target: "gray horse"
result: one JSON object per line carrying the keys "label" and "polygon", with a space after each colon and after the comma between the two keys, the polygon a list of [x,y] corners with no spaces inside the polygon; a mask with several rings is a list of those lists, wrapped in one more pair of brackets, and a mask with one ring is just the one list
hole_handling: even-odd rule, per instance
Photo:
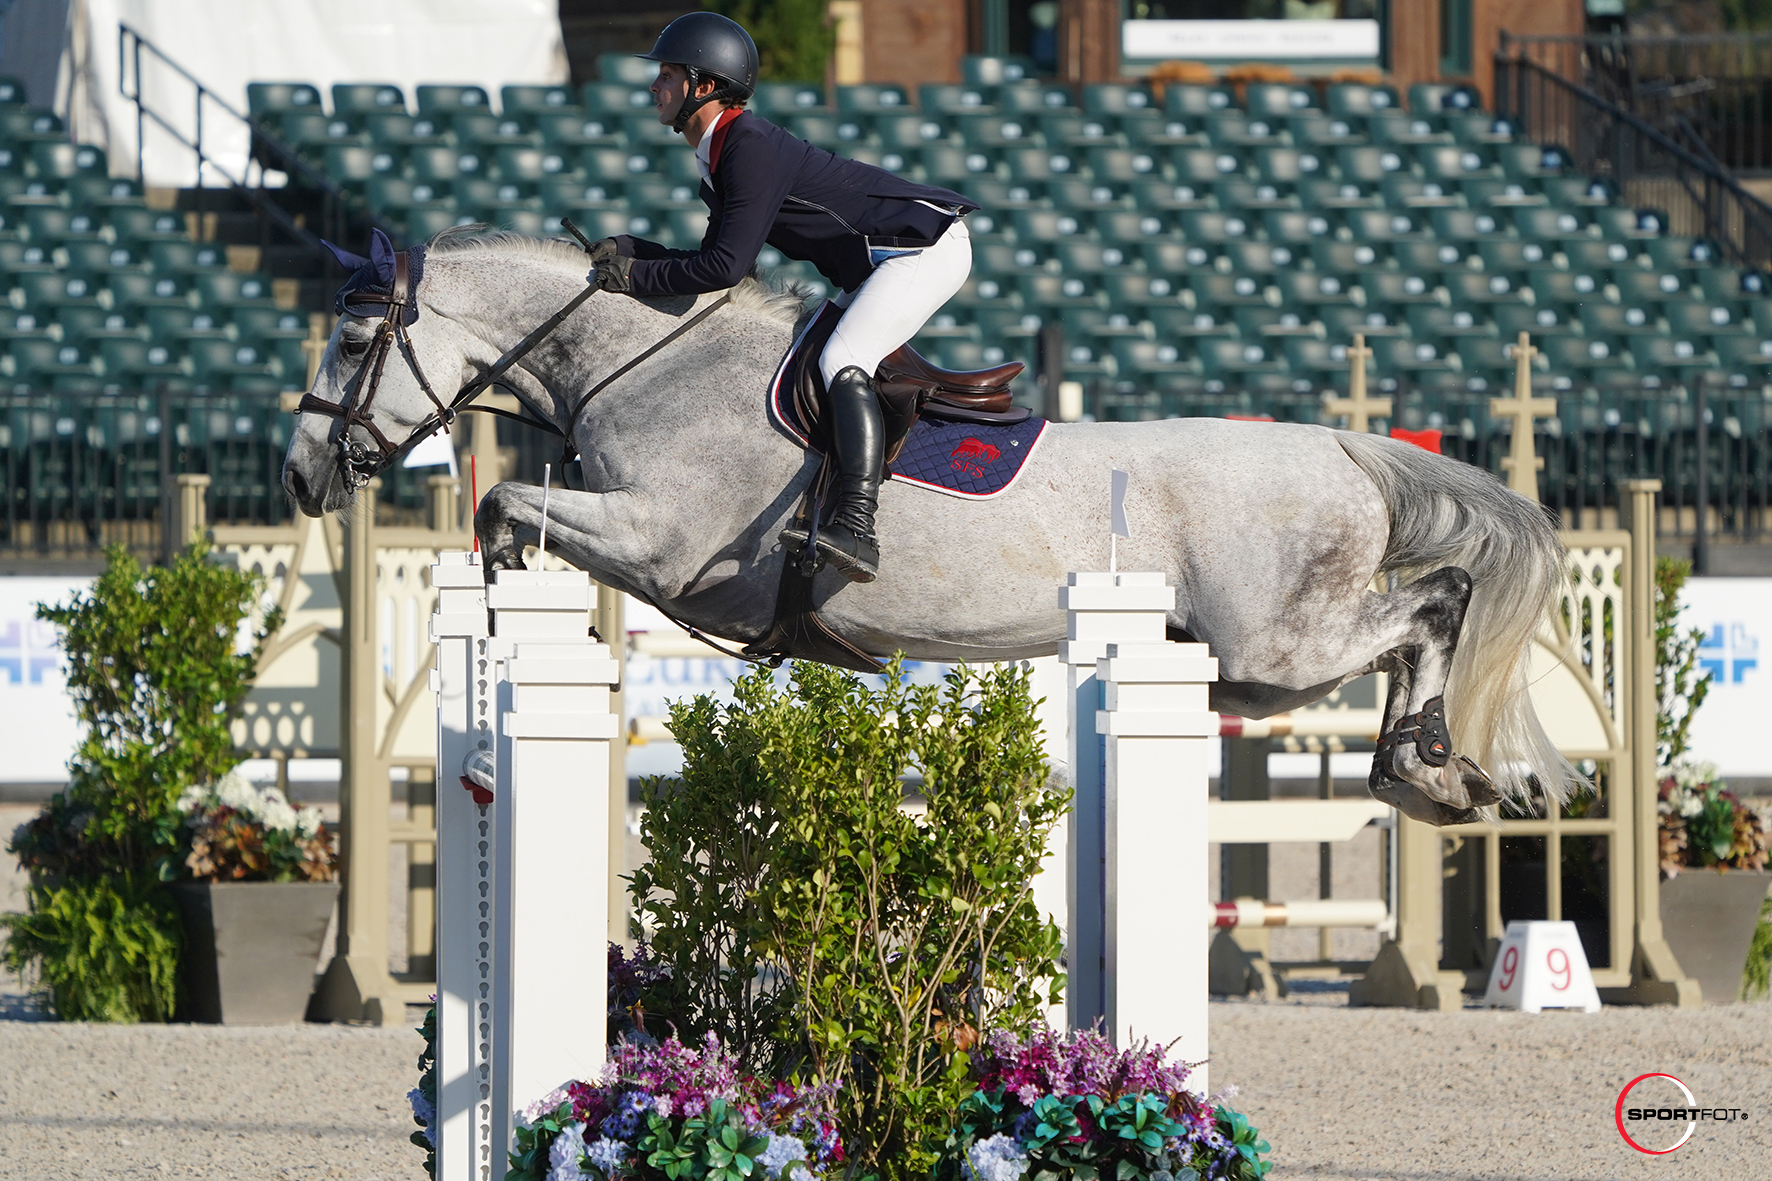
{"label": "gray horse", "polygon": [[[1132,538],[1120,545],[1120,568],[1163,572],[1178,590],[1170,635],[1208,643],[1221,665],[1213,708],[1256,719],[1304,705],[1369,671],[1391,674],[1383,742],[1369,782],[1374,796],[1435,825],[1487,818],[1504,793],[1525,798],[1529,779],[1559,799],[1574,775],[1541,728],[1528,698],[1528,646],[1558,593],[1565,558],[1547,514],[1482,470],[1385,438],[1302,425],[1182,419],[1139,423],[1052,424],[1015,485],[993,499],[970,502],[889,480],[882,489],[878,527],[884,562],[876,583],[852,585],[829,570],[817,576],[812,596],[829,627],[865,651],[936,661],[996,661],[1052,654],[1066,627],[1056,596],[1067,572],[1106,567],[1110,468],[1129,471]],[[566,561],[714,635],[750,643],[769,632],[785,555],[777,539],[818,464],[767,420],[764,391],[805,313],[799,296],[747,280],[708,319],[598,394],[571,423],[564,422],[578,396],[714,300],[595,295],[503,379],[533,415],[563,426],[577,447],[584,490],[552,492],[548,546]],[[413,361],[445,399],[585,288],[586,258],[568,243],[451,232],[429,244],[409,346],[389,355],[372,410],[381,434],[398,443],[433,410]],[[352,494],[340,457],[341,418],[304,414],[283,468],[287,492],[309,516],[345,508]],[[506,481],[485,494],[475,523],[489,567],[516,567],[539,533],[542,489]],[[378,321],[346,315],[335,329],[310,396],[340,404],[367,352]],[[1376,594],[1373,581],[1388,573],[1393,590]]]}

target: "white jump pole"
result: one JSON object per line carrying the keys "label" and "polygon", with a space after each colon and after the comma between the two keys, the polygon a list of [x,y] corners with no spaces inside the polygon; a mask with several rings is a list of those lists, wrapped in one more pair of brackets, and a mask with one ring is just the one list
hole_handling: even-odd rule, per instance
{"label": "white jump pole", "polygon": [[621,721],[610,712],[610,689],[619,676],[608,646],[588,639],[593,595],[588,575],[578,571],[497,571],[487,589],[495,639],[510,652],[497,688],[496,875],[493,1052],[494,1178],[504,1170],[503,1152],[513,1145],[513,1112],[570,1080],[597,1077],[606,1061],[605,999],[607,959],[601,921],[574,935],[562,936],[561,907],[580,915],[607,916],[608,743],[617,738]]}
{"label": "white jump pole", "polygon": [[581,914],[607,914],[608,747],[620,724],[610,710],[610,690],[618,675],[607,646],[589,641],[592,589],[583,572],[500,571],[488,587],[471,554],[444,553],[432,572],[440,596],[431,631],[438,648],[437,689],[439,710],[437,1134],[438,1181],[499,1181],[513,1140],[513,1113],[571,1079],[597,1077],[605,1061],[606,943],[593,932],[562,939],[558,917],[562,904]]}
{"label": "white jump pole", "polygon": [[[1182,915],[1207,899],[1207,806],[1210,747],[1220,728],[1206,698],[1218,668],[1205,645],[1166,642],[1166,619],[1176,600],[1162,573],[1071,573],[1059,596],[1069,620],[1059,659],[1069,667],[1071,760],[1075,790],[1069,849],[1067,948],[1069,1018],[1074,1029],[1102,1021],[1117,1046],[1146,1037],[1191,1063],[1207,1057],[1207,937]],[[1204,1065],[1192,1074],[1190,1084],[1202,1097],[1208,1089]]]}
{"label": "white jump pole", "polygon": [[437,1113],[434,1122],[438,1181],[495,1181],[505,1173],[505,1160],[493,1152],[492,1089],[493,955],[495,819],[487,788],[480,788],[480,803],[461,778],[471,752],[491,756],[495,744],[492,688],[494,663],[489,653],[484,574],[476,553],[443,552],[431,573],[439,598],[429,629],[438,657],[432,680],[438,706],[437,843],[437,993],[436,1038]]}

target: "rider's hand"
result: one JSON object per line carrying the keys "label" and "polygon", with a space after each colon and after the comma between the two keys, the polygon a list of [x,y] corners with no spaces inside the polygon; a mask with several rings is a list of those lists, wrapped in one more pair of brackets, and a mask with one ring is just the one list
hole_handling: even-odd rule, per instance
{"label": "rider's hand", "polygon": [[632,259],[616,255],[612,255],[598,261],[588,279],[601,290],[616,293],[625,293],[631,291],[631,273]]}
{"label": "rider's hand", "polygon": [[616,238],[610,237],[599,240],[589,247],[589,258],[594,266],[610,258],[618,256],[619,248]]}

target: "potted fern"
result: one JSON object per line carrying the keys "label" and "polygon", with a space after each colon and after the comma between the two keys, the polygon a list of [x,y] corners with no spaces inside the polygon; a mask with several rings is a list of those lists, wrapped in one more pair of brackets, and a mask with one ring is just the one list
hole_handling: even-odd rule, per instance
{"label": "potted fern", "polygon": [[178,801],[189,851],[183,863],[194,880],[174,886],[183,921],[185,948],[183,960],[185,1015],[193,1021],[230,1024],[288,1024],[302,1020],[308,1004],[321,947],[338,893],[333,837],[316,808],[294,808],[276,787],[255,787],[235,769],[215,784],[189,787]]}

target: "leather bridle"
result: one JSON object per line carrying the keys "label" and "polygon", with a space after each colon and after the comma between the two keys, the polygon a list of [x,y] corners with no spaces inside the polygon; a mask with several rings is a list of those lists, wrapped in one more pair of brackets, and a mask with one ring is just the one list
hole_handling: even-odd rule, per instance
{"label": "leather bridle", "polygon": [[[422,247],[418,267],[410,266],[409,251],[394,254],[394,281],[390,291],[356,289],[343,296],[342,309],[356,315],[358,305],[384,305],[384,313],[362,363],[337,404],[323,400],[310,389],[298,403],[297,413],[312,412],[342,419],[339,468],[349,490],[359,490],[406,451],[441,428],[446,434],[460,412],[485,412],[512,419],[563,437],[567,463],[577,456],[570,437],[571,423],[596,394],[693,328],[731,299],[730,291],[602,379],[573,405],[563,428],[553,423],[494,407],[470,405],[474,398],[501,381],[503,375],[600,289],[590,283],[557,312],[499,357],[486,372],[462,387],[447,405],[439,398],[423,370],[405,327],[417,314],[416,294],[409,277],[415,269],[422,275]],[[373,405],[389,353],[397,348],[434,408],[398,445],[390,441],[373,420]],[[351,426],[361,426],[375,442],[376,450],[351,436]],[[576,236],[585,241],[575,227],[567,226]]]}

